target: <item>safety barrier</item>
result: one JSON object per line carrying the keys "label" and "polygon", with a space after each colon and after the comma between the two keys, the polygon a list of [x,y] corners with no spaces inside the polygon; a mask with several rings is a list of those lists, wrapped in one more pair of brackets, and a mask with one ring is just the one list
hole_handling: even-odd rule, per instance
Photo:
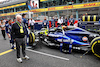
{"label": "safety barrier", "polygon": [[[34,29],[36,30],[40,30],[42,27],[42,22],[44,21],[35,21],[36,23],[34,25]],[[74,24],[77,28],[78,24],[78,20],[75,20]],[[52,24],[50,20],[49,22],[49,28],[53,27],[52,26]],[[57,20],[55,23],[55,27],[58,27],[57,23],[59,22]],[[69,20],[67,23],[68,26],[70,26]]]}

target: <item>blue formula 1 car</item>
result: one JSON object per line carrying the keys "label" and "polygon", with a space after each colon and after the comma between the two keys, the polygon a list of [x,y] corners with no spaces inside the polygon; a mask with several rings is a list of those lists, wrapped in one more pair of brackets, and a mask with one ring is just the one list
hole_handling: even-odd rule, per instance
{"label": "blue formula 1 car", "polygon": [[96,56],[100,57],[100,35],[99,34],[95,34],[87,31],[78,27],[70,26],[62,26],[64,27],[52,28],[48,30],[45,28],[42,29],[39,33],[40,38],[43,43],[45,43],[45,45],[50,46],[56,46],[60,47],[60,51],[69,51],[67,52],[71,53],[73,49],[83,50],[87,50],[86,51],[90,49],[92,49],[92,51]]}

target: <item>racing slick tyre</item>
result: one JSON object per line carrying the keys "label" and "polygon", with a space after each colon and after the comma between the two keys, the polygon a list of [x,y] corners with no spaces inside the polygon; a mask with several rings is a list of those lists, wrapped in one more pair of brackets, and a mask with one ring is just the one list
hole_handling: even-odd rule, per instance
{"label": "racing slick tyre", "polygon": [[100,58],[100,37],[96,37],[98,38],[94,38],[90,44],[91,45],[91,49],[94,55]]}
{"label": "racing slick tyre", "polygon": [[30,45],[33,44],[35,41],[35,36],[33,32],[32,31],[29,35],[29,46],[33,46],[34,45]]}

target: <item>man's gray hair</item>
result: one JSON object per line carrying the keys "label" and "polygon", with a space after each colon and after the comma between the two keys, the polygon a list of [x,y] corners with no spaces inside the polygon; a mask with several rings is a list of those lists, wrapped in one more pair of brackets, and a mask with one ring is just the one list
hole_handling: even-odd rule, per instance
{"label": "man's gray hair", "polygon": [[16,14],[16,19],[19,17],[23,18],[22,17],[22,16],[18,14],[17,16]]}

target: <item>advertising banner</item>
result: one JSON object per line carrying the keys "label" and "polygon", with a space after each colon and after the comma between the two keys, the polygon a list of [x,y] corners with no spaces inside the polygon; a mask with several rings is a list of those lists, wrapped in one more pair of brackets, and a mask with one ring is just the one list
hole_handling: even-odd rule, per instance
{"label": "advertising banner", "polygon": [[40,2],[49,1],[47,0],[40,0]]}
{"label": "advertising banner", "polygon": [[10,13],[2,14],[0,14],[0,16],[8,16],[15,15],[21,13],[27,13],[29,11],[25,10],[27,11],[22,11]]}
{"label": "advertising banner", "polygon": [[0,10],[2,10],[12,8],[20,6],[23,6],[27,4],[25,3],[20,3],[22,4],[18,4],[10,6],[0,8]]}
{"label": "advertising banner", "polygon": [[76,9],[80,9],[87,8],[96,7],[100,7],[100,2],[97,2],[93,3],[88,3],[82,4],[72,5],[64,6],[52,7],[48,8],[36,9],[30,10],[30,11],[35,13],[38,12],[36,13],[40,12],[44,12],[47,11],[45,12],[50,11],[54,11],[63,10]]}
{"label": "advertising banner", "polygon": [[39,7],[39,0],[29,0],[28,2],[28,6],[29,10],[34,9],[40,8]]}

